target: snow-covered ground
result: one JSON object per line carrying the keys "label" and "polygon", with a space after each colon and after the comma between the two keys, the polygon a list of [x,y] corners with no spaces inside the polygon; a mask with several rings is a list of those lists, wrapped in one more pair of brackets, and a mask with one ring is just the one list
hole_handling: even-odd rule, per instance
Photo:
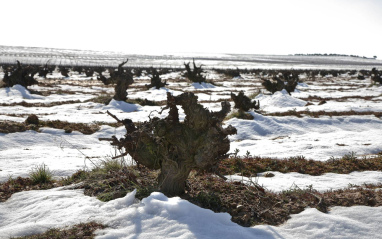
{"label": "snow-covered ground", "polygon": [[382,61],[377,59],[369,58],[338,56],[304,56],[282,55],[266,55],[244,54],[229,54],[207,53],[176,53],[164,55],[150,55],[128,54],[120,52],[109,52],[82,50],[59,49],[32,47],[0,46],[0,63],[13,63],[17,60],[25,63],[44,64],[49,60],[49,64],[78,65],[115,66],[127,58],[129,59],[129,65],[133,66],[164,67],[162,66],[183,67],[184,62],[196,60],[207,68],[234,68],[238,67],[242,69],[247,68],[276,69],[283,69],[281,68],[294,69],[362,69],[382,66]]}
{"label": "snow-covered ground", "polygon": [[210,210],[203,209],[177,197],[169,198],[160,193],[154,193],[140,202],[134,200],[135,190],[122,198],[107,202],[103,202],[83,194],[82,190],[65,190],[65,187],[42,191],[29,191],[15,194],[6,202],[0,204],[0,238],[8,238],[12,236],[22,236],[34,233],[40,233],[54,227],[59,227],[92,220],[102,222],[110,226],[105,229],[97,231],[97,238],[247,238],[257,238],[261,239],[286,238],[290,239],[301,238],[315,238],[319,239],[326,238],[380,238],[382,231],[381,222],[382,207],[373,208],[363,206],[347,207],[333,207],[329,213],[322,213],[312,208],[308,208],[299,214],[295,215],[287,222],[279,227],[263,225],[248,228],[242,227],[230,221],[230,215],[226,213],[215,213]]}
{"label": "snow-covered ground", "polygon": [[[177,197],[169,198],[160,193],[155,193],[139,202],[134,198],[134,191],[122,198],[104,203],[84,195],[82,190],[65,187],[48,190],[15,193],[9,200],[0,204],[0,239],[42,232],[53,227],[61,227],[94,220],[108,224],[108,228],[96,232],[99,238],[381,238],[382,207],[334,207],[326,214],[310,208],[297,215],[293,215],[289,221],[278,227],[264,225],[247,228],[242,227],[230,221],[230,215],[226,213],[216,213],[196,206]],[[353,152],[360,156],[372,156],[382,151],[382,120],[372,114],[361,116],[322,116],[317,118],[288,116],[278,117],[251,112],[255,120],[229,119],[224,124],[236,126],[239,134],[230,136],[232,153],[238,148],[240,156],[249,153],[254,156],[268,156],[280,159],[293,156],[304,156],[309,159],[324,161],[334,157],[340,157]],[[106,114],[107,109],[121,119],[129,118],[136,122],[148,120],[148,115],[166,117],[166,111],[158,116],[161,106],[144,106],[111,100],[108,105],[85,101],[106,93],[113,93],[113,88],[107,87],[94,80],[86,79],[79,81],[78,74],[63,80],[59,73],[54,73],[54,77],[61,79],[60,83],[49,86],[31,86],[32,90],[52,93],[46,96],[33,94],[19,85],[0,89],[0,120],[23,122],[28,114],[37,114],[41,120],[59,120],[84,123],[116,121]],[[6,181],[9,177],[26,176],[35,165],[46,164],[57,177],[69,176],[79,169],[93,166],[86,157],[96,161],[116,153],[106,141],[98,141],[99,137],[122,136],[125,131],[123,127],[113,128],[103,124],[99,131],[89,136],[75,131],[69,134],[59,129],[41,128],[40,132],[30,131],[7,134],[0,134],[0,182]],[[285,92],[278,92],[272,95],[263,90],[256,97],[260,102],[262,112],[267,113],[294,111],[327,111],[382,112],[382,87],[370,86],[370,79],[360,80],[349,77],[314,80],[306,79],[291,96]],[[204,106],[214,111],[219,110],[221,99],[230,99],[230,93],[244,90],[247,95],[257,92],[260,79],[250,74],[212,84],[192,84],[185,81],[171,81],[181,77],[179,73],[167,74],[169,86],[158,90],[133,87],[149,83],[146,77],[137,78],[129,91],[129,99],[141,98],[156,101],[165,101],[167,92],[177,95],[185,91],[195,92]],[[269,190],[277,192],[294,187],[305,188],[311,186],[320,191],[346,188],[349,184],[382,183],[382,172],[368,171],[342,175],[330,173],[318,177],[295,173],[284,174],[274,171],[275,177],[267,178],[259,174],[255,179],[231,175],[230,180],[255,181]],[[301,99],[313,96],[332,97],[325,105],[312,104],[306,107],[307,101]],[[34,103],[68,102],[48,107],[28,107],[20,105],[22,101]],[[210,80],[224,77],[211,71],[207,73]],[[353,98],[348,96],[371,96],[371,99]],[[184,113],[180,110],[180,119],[184,119]],[[81,103],[69,103],[77,99]],[[47,80],[37,79],[42,82]]]}

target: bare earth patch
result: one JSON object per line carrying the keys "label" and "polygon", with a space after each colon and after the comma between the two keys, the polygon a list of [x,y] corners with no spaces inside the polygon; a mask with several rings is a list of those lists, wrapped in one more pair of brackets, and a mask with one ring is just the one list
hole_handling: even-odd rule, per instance
{"label": "bare earth patch", "polygon": [[[302,212],[307,207],[313,207],[323,212],[327,212],[332,206],[352,206],[356,205],[377,206],[382,206],[382,184],[355,186],[345,189],[323,192],[319,192],[313,188],[300,189],[296,186],[280,193],[270,192],[255,183],[250,185],[239,182],[228,182],[212,174],[199,173],[195,171],[187,181],[186,186],[186,193],[180,197],[200,206],[218,212],[228,212],[232,217],[232,221],[244,226],[251,226],[260,224],[279,225],[289,219],[290,215]],[[0,184],[0,195],[1,201],[7,200],[13,193],[25,190],[45,189],[82,182],[75,188],[84,188],[85,195],[94,196],[103,201],[107,201],[122,197],[132,190],[137,189],[137,198],[141,199],[148,196],[154,191],[158,191],[157,176],[159,172],[142,167],[132,166],[128,167],[113,163],[95,169],[91,171],[79,171],[70,177],[50,184],[33,185],[30,179],[24,178],[11,179],[4,183]],[[239,172],[248,176],[269,170],[284,172],[297,172],[318,175],[328,172],[343,173],[366,170],[382,170],[382,156],[366,159],[359,159],[351,155],[339,159],[335,159],[324,162],[308,160],[298,157],[283,160],[266,158],[230,158],[223,161],[219,171],[224,174],[233,174]]]}
{"label": "bare earth patch", "polygon": [[75,239],[91,239],[95,237],[95,236],[94,232],[98,229],[102,229],[106,228],[106,226],[102,224],[95,222],[90,222],[86,223],[81,223],[70,227],[64,228],[58,229],[60,228],[55,228],[51,229],[44,233],[40,234],[22,237],[12,238],[15,239]]}
{"label": "bare earth patch", "polygon": [[225,175],[231,175],[239,173],[244,176],[255,176],[259,173],[269,171],[277,171],[283,173],[294,172],[316,176],[326,173],[332,173],[347,174],[356,171],[375,171],[382,170],[382,153],[374,157],[366,157],[360,158],[352,154],[348,154],[341,158],[334,158],[324,161],[307,160],[302,156],[292,157],[283,160],[279,159],[263,157],[231,157],[224,160],[220,163],[219,172]]}
{"label": "bare earth patch", "polygon": [[27,130],[33,130],[38,131],[42,127],[47,127],[65,130],[66,133],[70,133],[73,131],[78,131],[82,133],[87,135],[92,134],[96,132],[100,129],[100,125],[109,125],[113,127],[118,127],[122,124],[115,123],[111,123],[101,122],[89,124],[83,123],[72,123],[65,121],[56,120],[50,121],[51,120],[45,121],[40,120],[38,124],[32,124],[20,123],[8,121],[0,121],[0,133],[8,133],[23,132]]}

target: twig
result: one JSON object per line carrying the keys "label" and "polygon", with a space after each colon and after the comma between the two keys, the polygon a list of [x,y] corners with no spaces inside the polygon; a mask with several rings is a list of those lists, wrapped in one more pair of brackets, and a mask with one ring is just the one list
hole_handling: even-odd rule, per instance
{"label": "twig", "polygon": [[123,153],[117,156],[112,157],[112,159],[115,159],[126,156],[127,154],[128,156],[128,152],[124,152],[126,153]]}
{"label": "twig", "polygon": [[226,181],[227,179],[228,178],[218,172],[214,172],[215,174],[221,178]]}
{"label": "twig", "polygon": [[120,120],[114,115],[107,110],[107,114],[108,114],[113,118],[119,123],[122,123],[122,121]]}
{"label": "twig", "polygon": [[[98,166],[90,159],[90,157],[86,155],[74,145],[65,139],[61,137],[60,137],[62,141],[64,141],[70,145],[83,155],[85,157],[85,161],[87,158],[94,166]],[[85,168],[86,166],[86,160],[85,162]],[[62,149],[61,145],[60,143],[60,146]]]}

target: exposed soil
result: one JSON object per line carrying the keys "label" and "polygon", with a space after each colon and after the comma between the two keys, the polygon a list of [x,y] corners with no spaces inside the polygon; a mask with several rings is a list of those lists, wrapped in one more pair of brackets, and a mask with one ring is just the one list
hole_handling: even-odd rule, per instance
{"label": "exposed soil", "polygon": [[[291,214],[301,213],[307,207],[312,207],[326,213],[332,206],[352,206],[356,205],[377,206],[382,206],[382,184],[357,186],[350,188],[321,193],[311,188],[302,189],[295,187],[280,193],[270,192],[255,183],[248,185],[238,182],[229,182],[210,174],[193,172],[187,181],[186,192],[180,197],[200,206],[218,212],[228,212],[232,217],[232,221],[244,226],[251,226],[260,224],[279,225],[289,219]],[[69,177],[51,184],[33,185],[30,179],[19,178],[0,184],[0,198],[2,202],[8,199],[13,193],[25,190],[47,189],[64,185],[81,182],[75,188],[85,188],[85,195],[94,196],[103,201],[107,201],[122,197],[132,190],[137,189],[137,198],[142,199],[158,189],[157,180],[158,171],[153,171],[143,167],[135,167],[124,167],[117,170],[106,170],[100,169],[86,172],[81,170]],[[229,160],[225,165],[230,168],[235,168],[228,162],[235,163]]]}
{"label": "exposed soil", "polygon": [[367,100],[369,101],[374,99],[381,96],[353,96],[335,97],[322,97],[314,95],[310,95],[309,97],[303,98],[297,98],[306,101],[324,101],[322,100],[328,101],[332,101],[345,102],[349,100],[350,99],[360,99]]}
{"label": "exposed soil", "polygon": [[302,111],[291,110],[284,112],[264,113],[263,114],[263,115],[268,116],[294,116],[299,117],[308,116],[312,117],[317,118],[321,116],[331,116],[329,117],[338,116],[358,116],[369,115],[373,115],[379,118],[382,117],[382,112],[372,111],[364,111],[360,112],[351,110],[352,111],[312,111],[306,110]]}
{"label": "exposed soil", "polygon": [[44,190],[60,186],[60,184],[56,183],[37,184],[37,185],[33,184],[33,182],[30,178],[26,178],[18,177],[15,179],[10,178],[7,182],[1,183],[0,184],[0,202],[4,202],[5,201],[12,196],[12,194],[22,191],[37,190]]}
{"label": "exposed soil", "polygon": [[17,237],[12,239],[90,239],[95,238],[95,236],[94,232],[98,229],[103,229],[108,227],[104,225],[93,221],[91,222],[85,223],[81,223],[70,227],[64,228],[58,229],[60,228],[55,228],[51,229],[44,233],[33,235],[22,237]]}
{"label": "exposed soil", "polygon": [[330,173],[347,174],[356,171],[377,171],[382,170],[382,151],[380,154],[374,157],[367,157],[359,158],[354,155],[350,154],[338,159],[330,159],[326,161],[322,161],[308,160],[301,156],[288,158],[283,160],[264,157],[231,157],[221,161],[218,171],[224,175],[231,175],[239,173],[244,176],[255,176],[259,173],[269,171],[277,171],[282,173],[295,172],[317,176],[326,173]]}
{"label": "exposed soil", "polygon": [[8,133],[23,132],[27,130],[33,130],[38,131],[42,127],[47,127],[65,130],[66,133],[70,133],[73,131],[78,131],[82,133],[87,135],[92,134],[96,132],[100,129],[100,125],[109,125],[113,127],[117,127],[122,126],[122,124],[101,122],[89,124],[83,123],[72,123],[64,121],[56,120],[50,121],[42,121],[40,120],[38,124],[32,124],[20,123],[8,121],[0,121],[0,133]]}
{"label": "exposed soil", "polygon": [[376,185],[368,185],[361,187],[338,190],[321,193],[311,188],[305,189],[295,188],[279,193],[274,193],[267,191],[255,184],[250,186],[237,182],[230,183],[216,177],[211,176],[207,177],[197,177],[189,179],[188,192],[181,197],[204,208],[210,209],[216,212],[228,212],[232,217],[232,221],[244,226],[251,226],[260,224],[279,225],[283,223],[289,219],[291,214],[296,214],[301,212],[308,207],[316,208],[323,212],[327,212],[332,206],[352,206],[356,205],[375,206],[382,206],[382,190],[375,190],[382,188],[382,184]]}
{"label": "exposed soil", "polygon": [[0,106],[7,106],[5,107],[16,106],[33,107],[50,107],[60,105],[68,104],[83,103],[79,100],[71,100],[69,101],[65,101],[46,103],[28,103],[24,101],[19,102],[15,103],[8,103],[10,104],[4,103],[0,103]]}

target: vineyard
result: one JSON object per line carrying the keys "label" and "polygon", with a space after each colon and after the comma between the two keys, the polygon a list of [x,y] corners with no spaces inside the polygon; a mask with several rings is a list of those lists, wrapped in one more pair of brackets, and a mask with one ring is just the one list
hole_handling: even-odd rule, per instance
{"label": "vineyard", "polygon": [[[213,237],[218,238],[317,238],[339,235],[348,238],[377,238],[382,231],[379,226],[382,204],[382,81],[381,62],[374,59],[355,59],[344,57],[327,58],[310,56],[261,57],[232,55],[219,57],[150,56],[113,55],[77,52],[58,52],[38,49],[3,49],[0,59],[0,239],[43,233],[49,229],[78,226],[82,223],[102,223],[94,226],[98,238],[124,238],[130,235],[166,238],[174,237],[191,238]],[[50,171],[51,177],[47,182],[34,182],[30,176],[37,169]]]}

